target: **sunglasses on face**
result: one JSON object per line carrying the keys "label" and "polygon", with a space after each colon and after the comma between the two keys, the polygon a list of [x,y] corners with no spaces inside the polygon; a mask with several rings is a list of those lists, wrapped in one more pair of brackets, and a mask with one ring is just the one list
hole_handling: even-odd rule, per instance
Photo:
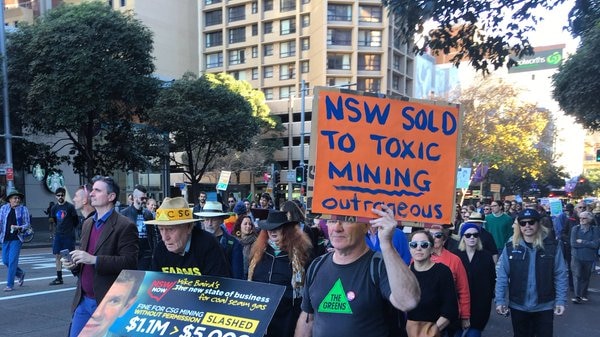
{"label": "sunglasses on face", "polygon": [[536,224],[536,221],[530,220],[525,220],[523,221],[519,221],[519,225],[523,227],[527,225],[531,225],[532,226]]}
{"label": "sunglasses on face", "polygon": [[56,197],[58,198],[62,198],[66,195],[62,194],[56,194]]}
{"label": "sunglasses on face", "polygon": [[434,232],[436,233],[431,233],[431,234],[434,238],[438,238],[438,239],[443,237],[444,236],[442,232]]}
{"label": "sunglasses on face", "polygon": [[484,210],[491,210],[491,208],[484,208]]}
{"label": "sunglasses on face", "polygon": [[422,249],[426,249],[430,247],[431,243],[428,241],[411,241],[410,243],[409,241],[409,246],[411,249],[415,249],[420,246]]}
{"label": "sunglasses on face", "polygon": [[479,233],[466,233],[464,234],[465,238],[469,238],[474,237],[472,238],[477,238],[479,237]]}

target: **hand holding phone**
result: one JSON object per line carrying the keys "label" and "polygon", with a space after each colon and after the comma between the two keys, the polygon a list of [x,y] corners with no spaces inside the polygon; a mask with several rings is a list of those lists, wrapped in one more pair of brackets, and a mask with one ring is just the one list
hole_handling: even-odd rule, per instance
{"label": "hand holding phone", "polygon": [[68,249],[64,249],[60,251],[60,253],[61,257],[65,259],[67,261],[72,263],[72,259],[70,253]]}

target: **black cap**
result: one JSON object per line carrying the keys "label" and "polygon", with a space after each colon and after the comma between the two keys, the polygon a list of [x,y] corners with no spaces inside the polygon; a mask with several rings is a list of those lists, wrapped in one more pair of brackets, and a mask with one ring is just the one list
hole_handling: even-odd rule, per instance
{"label": "black cap", "polygon": [[518,213],[518,221],[520,221],[524,219],[530,219],[536,221],[538,221],[541,217],[539,213],[534,209],[525,209]]}

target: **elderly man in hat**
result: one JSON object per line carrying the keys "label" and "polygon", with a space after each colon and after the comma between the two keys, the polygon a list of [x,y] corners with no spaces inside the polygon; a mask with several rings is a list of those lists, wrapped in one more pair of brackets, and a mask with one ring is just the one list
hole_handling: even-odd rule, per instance
{"label": "elderly man in hat", "polygon": [[223,253],[216,239],[209,233],[195,226],[194,222],[199,220],[193,218],[192,209],[188,207],[187,201],[183,197],[166,198],[156,212],[156,220],[145,221],[145,225],[157,225],[163,241],[156,248],[152,259],[151,270],[167,273],[193,275],[205,275],[229,277],[230,273]]}
{"label": "elderly man in hat", "polygon": [[224,220],[230,216],[231,214],[222,212],[222,207],[220,203],[215,201],[207,201],[202,211],[194,214],[204,220],[204,230],[214,235],[222,248],[229,265],[231,277],[238,279],[244,279],[243,254],[243,248],[237,239],[228,232],[224,223]]}
{"label": "elderly man in hat", "polygon": [[378,233],[380,241],[381,252],[374,252],[368,248],[365,238],[369,227],[368,223],[359,223],[355,217],[333,216],[327,222],[329,237],[334,250],[314,260],[307,271],[301,308],[302,312],[297,323],[295,337],[320,336],[389,336],[394,328],[398,328],[398,317],[388,318],[389,304],[402,311],[408,311],[415,308],[420,299],[420,288],[416,278],[393,246],[392,240],[397,223],[394,217],[393,210],[384,205],[380,209],[371,210],[380,218],[368,221],[373,226],[379,228]]}
{"label": "elderly man in hat", "polygon": [[18,267],[19,256],[23,240],[23,232],[30,227],[30,215],[27,207],[21,205],[24,195],[16,190],[11,190],[6,197],[7,203],[0,207],[0,221],[3,221],[0,225],[0,242],[2,242],[2,262],[8,267],[6,287],[4,289],[5,293],[14,289],[15,276],[22,287],[26,273]]}

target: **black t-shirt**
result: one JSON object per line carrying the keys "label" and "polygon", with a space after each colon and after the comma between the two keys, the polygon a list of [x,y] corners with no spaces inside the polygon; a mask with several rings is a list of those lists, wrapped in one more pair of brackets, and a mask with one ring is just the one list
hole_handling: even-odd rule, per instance
{"label": "black t-shirt", "polygon": [[417,307],[407,313],[408,320],[421,321],[436,322],[440,315],[452,321],[458,320],[458,302],[452,274],[449,268],[441,263],[435,263],[428,271],[416,271],[412,263],[410,267],[411,271],[415,274],[421,289],[421,297]]}
{"label": "black t-shirt", "polygon": [[74,235],[74,228],[78,225],[79,219],[76,211],[73,205],[67,202],[63,204],[55,204],[52,208],[50,212],[50,217],[54,219],[55,223],[55,231],[57,234],[68,235]]}
{"label": "black t-shirt", "polygon": [[342,337],[353,336],[388,337],[390,333],[388,323],[384,321],[386,304],[391,292],[384,264],[379,274],[379,286],[375,285],[370,272],[372,256],[376,253],[369,251],[353,263],[346,265],[335,264],[332,260],[332,254],[324,255],[325,260],[315,273],[310,284],[304,290],[302,305],[302,311],[309,313],[314,313],[313,332],[313,337]]}
{"label": "black t-shirt", "polygon": [[230,277],[228,265],[223,252],[215,237],[211,234],[201,229],[194,227],[189,251],[182,256],[168,251],[163,241],[158,244],[155,249],[152,261],[151,270],[167,273],[193,275],[204,275]]}

